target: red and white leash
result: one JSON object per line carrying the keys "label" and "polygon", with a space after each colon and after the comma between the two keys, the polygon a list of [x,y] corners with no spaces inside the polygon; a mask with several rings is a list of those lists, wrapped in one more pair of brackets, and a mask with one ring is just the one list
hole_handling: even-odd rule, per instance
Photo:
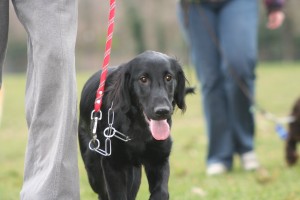
{"label": "red and white leash", "polygon": [[115,0],[110,0],[110,6],[109,17],[106,42],[104,57],[102,67],[102,72],[101,74],[99,87],[97,91],[96,98],[94,105],[94,112],[100,112],[100,111],[102,104],[102,100],[104,93],[105,85],[108,69],[108,67],[110,59],[111,49],[113,34],[114,27],[115,9],[116,5]]}
{"label": "red and white leash", "polygon": [[114,113],[111,107],[108,112],[108,126],[103,132],[104,137],[106,138],[104,142],[104,148],[101,148],[99,139],[97,139],[97,127],[98,123],[102,118],[101,106],[102,106],[106,80],[108,71],[108,67],[110,59],[111,50],[112,42],[114,27],[115,9],[116,5],[115,0],[110,0],[110,4],[109,17],[107,33],[105,50],[104,57],[102,65],[102,69],[99,86],[96,93],[96,98],[94,104],[94,109],[91,114],[91,118],[93,126],[92,127],[92,133],[93,137],[89,143],[90,150],[94,151],[104,156],[110,156],[112,151],[111,146],[111,138],[114,137],[126,142],[130,140],[130,138],[122,133],[118,131],[113,127],[114,117]]}

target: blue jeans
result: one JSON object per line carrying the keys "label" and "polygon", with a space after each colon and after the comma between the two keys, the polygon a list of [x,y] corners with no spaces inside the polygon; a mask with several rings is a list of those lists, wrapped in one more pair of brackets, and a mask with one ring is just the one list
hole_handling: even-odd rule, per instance
{"label": "blue jeans", "polygon": [[183,32],[189,46],[191,55],[192,61],[196,69],[197,75],[201,83],[202,98],[207,126],[208,138],[208,143],[207,164],[220,163],[224,164],[229,170],[232,166],[233,156],[236,153],[240,155],[253,150],[254,146],[254,120],[253,115],[250,111],[250,107],[252,103],[251,99],[254,95],[255,79],[255,69],[257,58],[257,40],[258,18],[258,2],[255,0],[230,0],[224,3],[199,3],[189,4],[187,10],[178,5],[178,15]]}

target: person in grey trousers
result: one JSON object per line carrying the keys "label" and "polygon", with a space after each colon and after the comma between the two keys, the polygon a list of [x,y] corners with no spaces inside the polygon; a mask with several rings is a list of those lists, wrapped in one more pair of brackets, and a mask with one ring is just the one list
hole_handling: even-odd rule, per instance
{"label": "person in grey trousers", "polygon": [[[77,0],[25,0],[12,0],[13,5],[17,15],[27,32],[28,36],[28,60],[25,105],[26,118],[28,126],[28,141],[25,158],[25,163],[24,180],[20,195],[22,200],[75,200],[80,198],[79,191],[79,183],[77,149],[77,101],[75,67],[75,45],[77,30]],[[2,69],[7,45],[9,17],[9,0],[0,0],[0,69]],[[2,72],[0,72],[0,87],[2,82]]]}

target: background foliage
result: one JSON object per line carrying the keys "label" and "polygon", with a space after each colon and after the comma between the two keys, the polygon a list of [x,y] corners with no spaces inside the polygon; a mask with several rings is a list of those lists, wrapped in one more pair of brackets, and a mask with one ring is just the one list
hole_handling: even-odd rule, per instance
{"label": "background foliage", "polygon": [[[130,58],[146,49],[161,51],[177,57],[184,63],[188,63],[188,53],[179,28],[176,12],[177,0],[153,0],[149,1],[131,0],[117,1],[116,21],[112,53],[112,65],[118,64],[126,61]],[[89,0],[79,1],[79,15],[77,45],[76,67],[81,70],[86,69],[97,69],[102,62],[106,33],[109,4],[107,1]],[[300,13],[298,9],[300,6],[300,0],[288,0],[285,8],[286,20],[283,26],[279,29],[275,31],[271,31],[266,28],[266,11],[263,5],[261,5],[259,41],[260,60],[299,60],[300,56],[300,26],[298,25],[300,20]],[[17,18],[11,4],[10,21],[10,28],[8,50],[5,68],[6,71],[14,72],[26,71],[26,33]]]}

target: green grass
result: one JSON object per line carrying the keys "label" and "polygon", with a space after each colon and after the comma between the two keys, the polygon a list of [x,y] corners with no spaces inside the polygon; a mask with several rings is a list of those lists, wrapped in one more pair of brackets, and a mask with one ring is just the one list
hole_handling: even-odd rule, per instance
{"label": "green grass", "polygon": [[[198,94],[186,97],[188,108],[184,116],[178,111],[175,115],[172,130],[174,144],[170,160],[171,164],[171,172],[169,189],[172,200],[196,200],[200,199],[211,200],[265,200],[295,200],[300,199],[300,189],[299,185],[300,175],[300,162],[293,168],[287,168],[283,158],[284,142],[279,139],[274,131],[274,124],[258,114],[256,116],[257,125],[256,130],[256,150],[263,169],[257,172],[245,172],[240,168],[239,159],[235,158],[234,170],[228,174],[215,177],[207,177],[205,173],[205,159],[207,143],[206,138],[200,98]],[[4,114],[0,131],[0,199],[7,200],[19,199],[19,193],[22,184],[24,155],[27,137],[27,131],[24,110],[24,101],[25,75],[4,75],[5,95]],[[300,94],[300,64],[276,63],[274,64],[263,64],[257,68],[257,100],[262,107],[278,116],[286,116],[290,111],[292,104]],[[79,156],[81,199],[86,200],[96,199],[96,195],[92,191],[89,186],[81,158]],[[148,199],[148,188],[145,176],[143,176],[142,184],[137,200]],[[78,90],[80,91],[84,82],[88,77],[90,73],[78,73]],[[187,75],[192,85],[196,83],[193,72],[188,71]]]}

